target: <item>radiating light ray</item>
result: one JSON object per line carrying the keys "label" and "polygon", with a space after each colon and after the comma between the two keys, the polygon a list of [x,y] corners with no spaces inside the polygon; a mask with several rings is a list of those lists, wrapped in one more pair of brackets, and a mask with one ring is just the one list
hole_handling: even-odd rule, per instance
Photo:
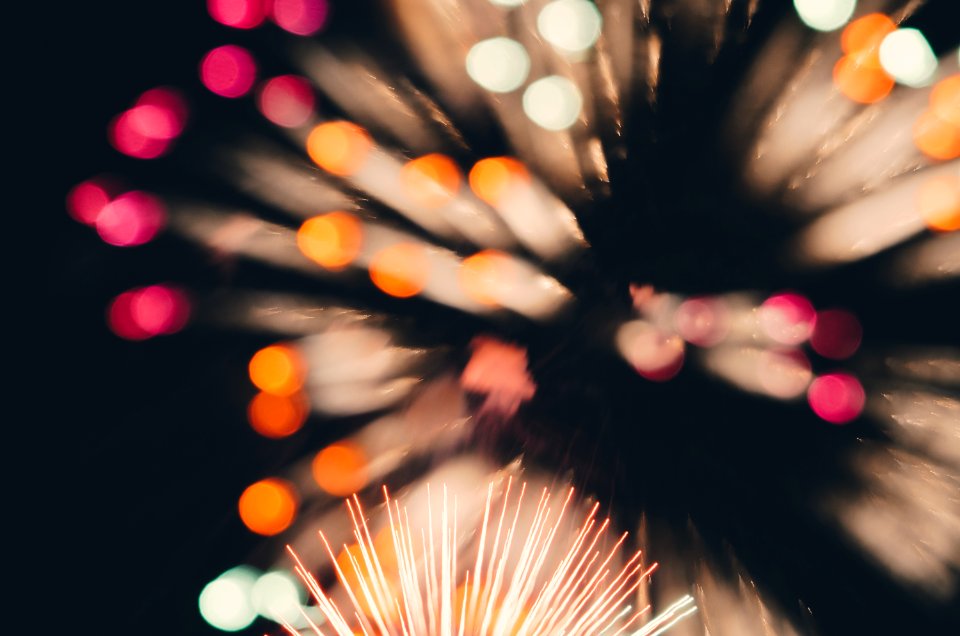
{"label": "radiating light ray", "polygon": [[880,422],[883,429],[904,446],[951,465],[954,470],[960,471],[960,425],[960,400],[948,394],[931,389],[916,389],[905,387],[882,391],[868,403],[868,411]]}

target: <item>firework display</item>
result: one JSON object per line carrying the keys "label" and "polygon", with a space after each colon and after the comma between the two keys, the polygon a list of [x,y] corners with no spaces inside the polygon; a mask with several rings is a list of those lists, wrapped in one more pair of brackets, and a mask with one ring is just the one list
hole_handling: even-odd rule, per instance
{"label": "firework display", "polygon": [[[102,418],[101,434],[81,429],[82,475],[124,484],[110,510],[98,494],[89,510],[129,520],[131,530],[161,541],[159,573],[143,592],[117,591],[127,631],[190,634],[487,635],[826,634],[914,629],[947,634],[960,619],[960,343],[955,316],[960,235],[960,16],[950,2],[702,0],[210,0],[195,7],[151,9],[101,9],[77,18],[93,35],[82,54],[107,64],[76,117],[78,164],[68,167],[63,255],[55,283],[83,316],[67,329],[65,409]],[[164,59],[118,59],[117,45],[136,55],[177,31]]]}

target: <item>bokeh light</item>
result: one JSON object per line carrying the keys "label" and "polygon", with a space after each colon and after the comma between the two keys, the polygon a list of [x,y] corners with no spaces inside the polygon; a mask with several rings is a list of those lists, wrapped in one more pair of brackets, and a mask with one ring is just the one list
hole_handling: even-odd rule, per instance
{"label": "bokeh light", "polygon": [[956,174],[929,178],[922,183],[918,191],[918,207],[925,222],[932,231],[947,232],[960,230],[960,171]]}
{"label": "bokeh light", "polygon": [[349,213],[337,211],[311,218],[303,223],[297,233],[297,246],[304,255],[323,267],[332,270],[342,269],[354,261],[359,253],[363,239],[363,231],[360,221]]}
{"label": "bokeh light", "polygon": [[809,405],[818,416],[828,422],[836,424],[844,424],[857,418],[862,411],[865,403],[865,393],[861,384],[854,376],[844,373],[832,373],[817,377],[810,385],[807,394]]}
{"label": "bokeh light", "polygon": [[423,206],[431,208],[440,207],[450,202],[460,190],[462,179],[462,175],[457,165],[451,158],[439,153],[433,153],[408,161],[401,170],[400,178],[402,186],[406,194]]}
{"label": "bokeh light", "polygon": [[808,387],[812,377],[811,364],[803,351],[797,349],[771,350],[767,349],[761,352],[757,362],[756,372],[759,383],[765,394],[775,398],[787,400],[801,396]]}
{"label": "bokeh light", "polygon": [[931,81],[937,69],[937,59],[927,40],[920,31],[910,28],[904,28],[895,30],[883,39],[879,49],[879,58],[883,69],[899,83],[913,87],[927,86]]}
{"label": "bokeh light", "polygon": [[932,111],[942,120],[960,128],[960,74],[954,74],[938,82],[933,88],[930,95],[930,106]]}
{"label": "bokeh light", "polygon": [[278,570],[265,573],[258,578],[252,589],[250,596],[252,604],[256,612],[262,616],[278,623],[295,623],[301,616],[301,607],[305,597],[297,580],[288,572]]}
{"label": "bokeh light", "polygon": [[814,330],[810,340],[811,348],[821,356],[831,359],[846,359],[853,355],[858,349],[862,339],[862,327],[856,316],[848,311],[840,309],[831,309],[818,312]]}
{"label": "bokeh light", "polygon": [[683,366],[685,355],[685,346],[683,340],[677,335],[660,329],[646,322],[637,320],[626,323],[619,329],[616,337],[618,348],[624,357],[634,368],[637,373],[646,379],[659,382],[670,380],[677,375]]}
{"label": "bokeh light", "polygon": [[894,79],[881,68],[861,63],[859,57],[855,55],[846,55],[841,58],[834,67],[833,74],[834,84],[842,94],[853,101],[864,104],[875,103],[885,98],[891,91],[895,83]]}
{"label": "bokeh light", "polygon": [[209,625],[222,631],[234,632],[247,628],[256,619],[257,613],[251,602],[251,594],[258,576],[257,571],[245,566],[240,566],[227,571],[206,585],[201,591],[198,601],[200,614]]}
{"label": "bokeh light", "polygon": [[163,155],[170,147],[170,138],[165,138],[148,136],[142,132],[143,125],[142,118],[138,124],[136,112],[137,106],[132,109],[125,111],[112,121],[108,129],[108,140],[114,148],[125,155],[139,159],[154,159]]}
{"label": "bokeh light", "polygon": [[857,55],[861,58],[859,63],[875,67],[880,67],[879,48],[884,38],[896,29],[896,25],[890,17],[880,13],[871,13],[852,22],[844,29],[841,38],[841,46],[844,53]]}
{"label": "bokeh light", "polygon": [[95,226],[100,237],[106,242],[112,245],[124,247],[141,245],[153,239],[163,226],[166,219],[166,213],[163,204],[155,197],[142,191],[131,191],[117,197],[105,205],[96,217]]}
{"label": "bokeh light", "polygon": [[349,176],[357,172],[364,163],[372,147],[372,140],[363,128],[347,121],[333,121],[318,125],[311,132],[307,140],[307,151],[312,160],[320,167],[328,172],[340,176]]}
{"label": "bokeh light", "polygon": [[251,401],[248,407],[248,419],[252,428],[259,434],[265,437],[276,439],[287,437],[295,433],[302,428],[309,411],[309,404],[307,399],[301,392],[288,396],[280,396],[260,391]]}
{"label": "bokeh light", "polygon": [[468,176],[470,186],[474,193],[480,198],[490,204],[496,206],[515,187],[524,187],[529,185],[531,181],[530,175],[525,166],[519,161],[510,157],[496,157],[479,160],[473,167]]}
{"label": "bokeh light", "polygon": [[226,26],[241,29],[249,29],[259,26],[264,20],[266,16],[265,0],[207,0],[207,8],[210,15],[215,21]]}
{"label": "bokeh light", "polygon": [[574,53],[583,51],[594,45],[600,35],[602,27],[602,18],[597,6],[587,0],[554,0],[543,7],[537,18],[537,28],[547,42],[564,51]]}
{"label": "bokeh light", "polygon": [[139,289],[135,292],[129,306],[130,316],[136,326],[150,337],[160,335],[168,335],[180,331],[187,323],[190,311],[190,305],[186,296],[181,290],[165,285],[153,285]]}
{"label": "bokeh light", "polygon": [[201,61],[200,70],[201,79],[205,87],[217,95],[228,98],[238,98],[248,93],[254,84],[256,76],[256,66],[253,56],[244,48],[234,45],[223,45],[208,52]]}
{"label": "bokeh light", "polygon": [[509,256],[497,250],[488,249],[477,253],[463,260],[458,275],[459,284],[466,295],[476,302],[486,305],[494,306],[499,304],[498,299],[503,291],[508,291],[513,286],[514,270],[511,266]]}
{"label": "bokeh light", "polygon": [[681,303],[674,314],[674,326],[681,337],[686,341],[702,347],[711,347],[722,341],[727,335],[729,331],[729,312],[721,299],[712,298],[690,298]]}
{"label": "bokeh light", "polygon": [[74,220],[87,225],[95,225],[97,218],[103,209],[110,201],[113,195],[113,187],[103,179],[89,179],[76,185],[68,192],[66,200],[66,208],[68,213]]}
{"label": "bokeh light", "polygon": [[916,121],[913,128],[913,139],[916,147],[928,157],[935,160],[946,161],[960,157],[960,126],[955,125],[948,120],[941,119],[935,109],[928,109],[921,114]]}
{"label": "bokeh light", "polygon": [[269,121],[283,127],[292,128],[300,126],[308,122],[313,114],[315,103],[315,96],[309,81],[305,78],[295,75],[283,75],[271,79],[264,83],[258,95],[257,104],[260,111]]}
{"label": "bokeh light", "polygon": [[788,292],[774,295],[767,299],[759,309],[759,325],[766,335],[776,342],[787,345],[797,345],[807,340],[813,332],[816,319],[816,312],[809,300],[798,294]]}
{"label": "bokeh light", "polygon": [[826,32],[835,30],[847,23],[852,16],[856,7],[856,0],[794,0],[794,5],[800,19],[808,26],[816,30]]}
{"label": "bokeh light", "polygon": [[305,377],[305,365],[299,353],[290,347],[283,345],[272,345],[257,351],[251,359],[248,367],[250,379],[255,386],[264,392],[279,396],[290,396],[297,392],[302,387]]}
{"label": "bokeh light", "polygon": [[527,116],[535,123],[543,128],[553,131],[565,130],[576,122],[580,114],[583,102],[581,94],[575,83],[565,77],[555,75],[542,78],[530,84],[524,92],[523,99],[523,109]]}
{"label": "bokeh light", "polygon": [[364,454],[360,448],[353,444],[345,442],[341,442],[327,447],[319,452],[315,457],[312,463],[312,474],[317,484],[327,493],[337,496],[348,496],[362,489],[366,484],[368,479],[367,470],[367,461]]}
{"label": "bokeh light", "polygon": [[305,36],[311,35],[321,30],[326,24],[330,8],[327,0],[272,0],[270,15],[271,19],[279,26],[288,32],[296,35]]}
{"label": "bokeh light", "polygon": [[369,266],[369,275],[374,284],[383,292],[394,297],[403,298],[414,296],[422,291],[430,277],[430,264],[424,246],[414,243],[401,243],[383,249],[372,256]]}
{"label": "bokeh light", "polygon": [[467,53],[465,65],[469,77],[480,86],[492,92],[505,93],[517,89],[526,81],[530,68],[530,58],[525,48],[517,41],[504,37],[496,37],[476,43]]}
{"label": "bokeh light", "polygon": [[493,4],[498,6],[511,8],[520,6],[524,4],[527,0],[488,0]]}
{"label": "bokeh light", "polygon": [[239,498],[238,509],[241,520],[248,529],[257,534],[271,536],[278,534],[288,528],[297,514],[298,501],[293,485],[286,481],[278,478],[269,478],[257,482],[246,488]]}

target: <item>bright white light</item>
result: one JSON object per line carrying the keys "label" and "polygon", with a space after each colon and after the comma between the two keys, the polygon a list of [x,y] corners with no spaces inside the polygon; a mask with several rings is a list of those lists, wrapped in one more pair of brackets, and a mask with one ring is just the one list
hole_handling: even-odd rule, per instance
{"label": "bright white light", "polygon": [[466,69],[469,76],[482,87],[490,91],[503,93],[513,91],[524,83],[528,75],[530,67],[530,59],[524,47],[517,41],[504,37],[496,37],[479,42],[471,48],[466,57]]}
{"label": "bright white light", "polygon": [[579,90],[573,82],[563,77],[554,75],[545,77],[530,84],[524,93],[522,102],[524,111],[530,119],[543,128],[554,131],[564,130],[572,125],[577,119],[580,113],[582,105],[582,98]]}
{"label": "bright white light", "polygon": [[240,566],[227,571],[204,587],[200,594],[198,602],[201,615],[207,623],[220,630],[234,632],[248,627],[255,619],[257,614],[250,600],[251,593],[257,578],[256,570],[244,566]]}
{"label": "bright white light", "polygon": [[856,7],[856,0],[794,0],[794,5],[801,20],[809,27],[819,31],[832,31],[838,29],[849,21]]}
{"label": "bright white light", "polygon": [[489,0],[492,4],[504,7],[508,7],[513,8],[521,5],[527,0]]}
{"label": "bright white light", "polygon": [[920,31],[912,28],[902,28],[890,33],[883,39],[879,51],[880,61],[884,70],[900,83],[912,87],[918,87],[928,85],[932,80],[937,68],[937,60],[929,44]]}
{"label": "bright white light", "polygon": [[546,5],[539,14],[537,22],[538,30],[547,41],[556,47],[568,52],[581,52],[592,46],[601,34],[602,18],[596,6],[587,0],[556,0]]}
{"label": "bright white light", "polygon": [[285,621],[291,623],[296,622],[300,615],[300,607],[303,600],[298,586],[294,578],[289,574],[279,571],[273,571],[264,574],[258,579],[253,587],[251,595],[252,604],[256,612],[265,617],[279,623]]}

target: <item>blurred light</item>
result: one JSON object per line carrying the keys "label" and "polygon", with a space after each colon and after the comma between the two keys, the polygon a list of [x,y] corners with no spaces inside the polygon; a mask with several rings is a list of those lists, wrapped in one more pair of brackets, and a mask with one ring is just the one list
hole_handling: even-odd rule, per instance
{"label": "blurred light", "polygon": [[258,614],[279,623],[295,623],[301,616],[300,608],[304,599],[298,581],[290,574],[283,571],[270,571],[259,577],[253,587],[251,594],[252,605]]}
{"label": "blurred light", "polygon": [[304,364],[299,354],[291,348],[283,345],[271,345],[260,350],[252,357],[249,366],[249,376],[255,386],[265,392],[280,396],[290,396],[297,392],[303,385],[305,373]]}
{"label": "blurred light", "polygon": [[908,28],[903,28],[893,31],[884,38],[879,48],[879,58],[883,69],[897,81],[905,85],[913,87],[921,87],[929,84],[937,69],[937,59],[928,42],[921,32],[916,29]]}
{"label": "blurred light", "polygon": [[347,121],[334,121],[318,125],[311,132],[307,141],[307,151],[312,160],[320,167],[328,172],[340,176],[350,176],[359,170],[366,160],[372,146],[372,140],[363,128]]}
{"label": "blurred light", "polygon": [[256,73],[256,66],[252,55],[244,48],[234,45],[225,45],[216,48],[207,53],[201,61],[200,72],[202,82],[210,91],[220,96],[228,98],[238,98],[248,93],[254,84]]}
{"label": "blurred light", "polygon": [[269,478],[257,482],[246,488],[239,498],[238,508],[241,519],[246,527],[254,533],[266,536],[276,535],[288,528],[296,516],[298,504],[297,498],[292,484],[279,478]]}
{"label": "blurred light", "polygon": [[206,622],[216,629],[233,632],[245,629],[256,619],[257,613],[250,601],[250,596],[257,577],[256,571],[251,568],[241,566],[227,571],[204,587],[199,596],[198,603],[201,615]]}
{"label": "blurred light", "polygon": [[264,84],[259,93],[257,101],[258,108],[267,119],[277,125],[290,128],[298,127],[308,122],[312,116],[315,103],[315,99],[312,87],[307,79],[296,75],[283,75],[269,80]]}
{"label": "blurred light", "polygon": [[131,191],[118,196],[103,207],[95,221],[97,232],[104,241],[112,245],[123,247],[141,245],[153,239],[165,223],[166,215],[163,205],[156,197],[140,191]]}
{"label": "blurred light", "polygon": [[800,19],[809,27],[819,31],[832,31],[846,24],[853,14],[856,7],[856,0],[794,0],[794,5]]}
{"label": "blurred light", "polygon": [[849,55],[856,55],[860,64],[876,68],[880,68],[879,48],[884,38],[896,29],[896,25],[890,17],[876,12],[862,17],[850,23],[844,30],[841,36],[841,45],[843,52]]}
{"label": "blurred light", "polygon": [[960,127],[940,118],[936,110],[930,109],[920,115],[914,125],[913,130],[913,139],[917,148],[930,158],[944,161],[960,157]]}
{"label": "blurred light", "polygon": [[523,5],[527,0],[489,0],[492,4],[504,7],[517,7]]}
{"label": "blurred light", "polygon": [[928,227],[933,231],[947,232],[960,230],[960,173],[953,176],[948,175],[930,178],[923,182],[918,191],[918,206],[921,214]]}
{"label": "blurred light", "polygon": [[266,17],[266,8],[263,0],[207,0],[208,12],[215,21],[224,25],[240,29],[249,29],[260,25]]}
{"label": "blurred light", "polygon": [[844,424],[856,418],[862,412],[865,402],[865,393],[861,384],[854,376],[844,373],[832,373],[817,377],[810,385],[807,395],[809,404],[815,413],[824,420],[836,424]]}
{"label": "blurred light", "polygon": [[122,113],[111,122],[108,131],[108,138],[112,146],[120,152],[134,158],[143,159],[154,159],[165,153],[171,147],[169,139],[148,136],[142,132],[142,122],[136,123],[137,116],[134,111],[139,107],[135,107]]}
{"label": "blurred light", "polygon": [[761,306],[759,312],[759,322],[762,329],[770,338],[779,343],[787,345],[797,345],[807,340],[813,332],[816,319],[816,312],[809,300],[799,294],[791,293],[781,293],[770,297]]}
{"label": "blurred light", "polygon": [[621,326],[617,333],[616,340],[619,351],[641,376],[652,381],[666,381],[677,375],[683,366],[684,358],[684,342],[679,336],[663,331],[644,321],[637,320],[628,322]]}
{"label": "blurred light", "polygon": [[833,74],[834,84],[841,93],[853,101],[864,104],[871,104],[882,100],[890,93],[895,83],[893,78],[888,75],[883,69],[860,63],[857,55],[846,55],[841,58],[834,67]]}
{"label": "blurred light", "polygon": [[471,47],[466,57],[466,70],[472,80],[489,91],[501,93],[511,92],[519,87],[526,81],[530,68],[530,59],[525,48],[517,41],[504,37],[496,37],[479,42]]}
{"label": "blurred light", "polygon": [[304,222],[298,230],[296,239],[298,247],[304,255],[323,267],[333,270],[341,269],[352,263],[359,253],[363,239],[363,231],[360,222],[351,214],[338,211],[315,217]]}
{"label": "blurred light", "polygon": [[190,310],[189,303],[184,293],[179,290],[163,285],[153,285],[136,290],[130,305],[130,316],[139,328],[149,336],[166,335],[178,332],[186,325]]}
{"label": "blurred light", "polygon": [[688,342],[703,347],[713,346],[724,340],[729,331],[729,313],[722,300],[713,298],[691,298],[680,304],[674,315],[674,326],[681,337]]}
{"label": "blurred light", "polygon": [[422,291],[430,277],[430,264],[423,246],[413,243],[401,243],[383,249],[372,256],[369,266],[369,275],[374,284],[381,290],[389,295],[401,298],[411,297]]}
{"label": "blurred light", "polygon": [[147,338],[151,335],[142,329],[133,318],[132,305],[138,290],[130,290],[119,295],[112,301],[108,309],[107,316],[108,325],[116,336],[129,340],[142,340]]}
{"label": "blurred light", "polygon": [[940,81],[935,85],[930,94],[930,107],[938,118],[960,128],[960,74],[954,74]]}
{"label": "blurred light", "polygon": [[480,198],[491,205],[497,206],[505,195],[509,194],[510,190],[518,186],[528,186],[532,180],[525,166],[518,160],[508,157],[494,157],[480,160],[474,165],[469,174],[469,184],[474,193]]}
{"label": "blurred light", "polygon": [[845,359],[853,355],[859,347],[862,337],[862,327],[856,316],[850,312],[839,309],[832,309],[818,312],[813,333],[810,340],[811,347],[821,356],[831,359]]}
{"label": "blurred light", "polygon": [[537,387],[528,371],[527,349],[489,337],[479,336],[473,339],[471,343],[472,354],[460,377],[460,384],[467,391],[485,394],[486,398],[481,409],[481,413],[493,412],[509,418],[515,414],[522,403],[528,401],[534,396]]}
{"label": "blurred light", "polygon": [[272,7],[269,15],[275,23],[283,29],[294,34],[304,36],[311,35],[322,29],[326,23],[329,12],[329,4],[327,0],[272,0]]}
{"label": "blurred light", "polygon": [[759,384],[765,394],[780,399],[790,399],[801,396],[809,385],[812,377],[811,365],[807,357],[802,351],[795,349],[789,349],[784,351],[770,350],[762,350],[757,361],[756,371]]}
{"label": "blurred light", "polygon": [[78,222],[88,225],[94,225],[97,218],[103,209],[110,201],[112,197],[109,184],[100,179],[90,179],[77,184],[68,192],[66,200],[66,208],[69,215]]}
{"label": "blurred light", "polygon": [[515,270],[511,267],[510,258],[505,254],[496,250],[484,250],[463,260],[458,275],[460,285],[465,294],[473,300],[481,304],[493,306],[498,305],[499,292],[503,288],[512,287],[515,282]]}
{"label": "blurred light", "polygon": [[288,396],[280,396],[260,391],[251,401],[248,407],[248,417],[251,427],[259,434],[269,438],[277,439],[289,436],[300,430],[306,419],[309,409],[308,401],[302,393],[298,393]]}
{"label": "blurred light", "polygon": [[557,131],[567,129],[576,122],[580,114],[582,105],[582,98],[579,90],[573,82],[561,76],[554,75],[542,78],[529,85],[523,94],[523,108],[528,117],[536,124],[548,130]]}
{"label": "blurred light", "polygon": [[565,51],[574,53],[583,51],[592,46],[600,36],[602,25],[602,17],[596,6],[587,0],[554,0],[543,7],[537,18],[537,26],[540,33],[550,44]]}
{"label": "blurred light", "polygon": [[337,496],[348,496],[362,489],[367,484],[367,462],[361,449],[355,445],[347,442],[342,442],[329,446],[318,453],[312,463],[312,470],[313,476],[318,485],[327,493]]}
{"label": "blurred light", "polygon": [[460,190],[462,178],[459,168],[455,162],[444,154],[433,153],[412,160],[406,163],[401,170],[400,177],[401,183],[406,193],[413,199],[425,207],[434,208],[440,207],[450,202]]}

